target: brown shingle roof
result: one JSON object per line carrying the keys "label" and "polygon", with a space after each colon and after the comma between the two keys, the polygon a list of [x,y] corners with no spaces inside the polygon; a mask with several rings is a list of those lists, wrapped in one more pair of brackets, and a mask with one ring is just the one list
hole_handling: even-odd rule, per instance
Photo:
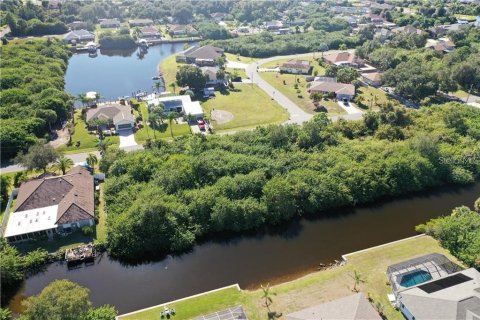
{"label": "brown shingle roof", "polygon": [[134,123],[134,118],[131,113],[131,109],[129,106],[125,106],[120,104],[107,104],[105,105],[101,105],[96,108],[92,108],[87,111],[86,116],[86,121],[87,123],[93,119],[93,118],[97,118],[111,121],[116,125],[119,121],[126,120]]}
{"label": "brown shingle roof", "polygon": [[355,86],[351,84],[340,83],[338,82],[314,82],[309,89],[310,93],[311,91],[316,92],[314,91],[321,92],[333,92],[337,94],[349,95],[351,96],[355,95]]}
{"label": "brown shingle roof", "polygon": [[341,63],[346,63],[350,64],[357,63],[362,63],[361,59],[357,58],[354,53],[346,52],[338,52],[330,54],[324,56],[324,59],[329,62],[334,64]]}
{"label": "brown shingle roof", "polygon": [[57,218],[57,223],[69,223],[85,219],[89,219],[94,217],[94,182],[93,177],[88,170],[80,166],[76,166],[62,176],[31,180],[22,184],[19,191],[14,212],[56,205],[58,205]]}

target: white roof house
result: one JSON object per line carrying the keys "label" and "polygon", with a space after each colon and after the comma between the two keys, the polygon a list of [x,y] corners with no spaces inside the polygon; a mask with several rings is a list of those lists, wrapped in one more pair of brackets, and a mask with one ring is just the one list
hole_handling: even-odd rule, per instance
{"label": "white roof house", "polygon": [[57,222],[57,213],[58,205],[55,205],[46,207],[14,212],[10,214],[4,237],[10,237],[30,233],[53,229],[57,227],[56,220]]}
{"label": "white roof house", "polygon": [[149,106],[157,105],[161,102],[163,103],[167,112],[171,111],[182,112],[187,115],[189,114],[193,116],[198,118],[203,117],[204,113],[202,107],[198,101],[192,101],[189,95],[172,96],[162,97],[163,96],[157,97],[154,95],[150,95],[145,98],[145,100]]}

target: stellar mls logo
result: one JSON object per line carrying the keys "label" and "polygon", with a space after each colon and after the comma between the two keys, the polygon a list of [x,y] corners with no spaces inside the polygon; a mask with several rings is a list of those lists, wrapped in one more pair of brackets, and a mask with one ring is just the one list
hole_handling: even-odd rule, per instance
{"label": "stellar mls logo", "polygon": [[439,160],[441,164],[475,164],[480,163],[480,154],[471,154],[473,155],[469,155],[458,157],[440,157]]}

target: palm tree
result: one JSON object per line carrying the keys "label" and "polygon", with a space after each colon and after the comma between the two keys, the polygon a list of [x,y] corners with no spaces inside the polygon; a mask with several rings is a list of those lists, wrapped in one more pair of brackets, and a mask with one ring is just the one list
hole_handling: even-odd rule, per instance
{"label": "palm tree", "polygon": [[87,155],[86,162],[87,163],[89,167],[94,168],[94,166],[98,163],[98,159],[95,154],[91,153]]}
{"label": "palm tree", "polygon": [[175,95],[176,86],[177,85],[173,82],[168,86],[170,87],[174,90],[173,91]]}
{"label": "palm tree", "polygon": [[354,270],[353,274],[350,275],[350,277],[354,280],[354,284],[353,291],[357,292],[359,291],[357,287],[360,283],[365,283],[366,281],[363,277],[361,273],[356,270]]}
{"label": "palm tree", "polygon": [[65,157],[65,155],[61,155],[56,161],[55,164],[55,168],[62,171],[62,174],[65,175],[67,170],[71,168],[74,164],[73,160],[72,160],[69,158]]}
{"label": "palm tree", "polygon": [[261,287],[263,294],[261,298],[262,299],[264,299],[264,305],[267,309],[269,313],[271,313],[270,308],[271,304],[273,303],[272,296],[276,295],[276,293],[270,292],[270,286],[268,283],[266,287],[265,288],[262,284]]}
{"label": "palm tree", "polygon": [[154,83],[154,86],[157,91],[158,93],[161,86],[161,82],[157,81]]}
{"label": "palm tree", "polygon": [[141,32],[141,30],[137,27],[135,27],[132,32],[132,37],[133,35],[134,39],[138,40],[140,36]]}
{"label": "palm tree", "polygon": [[95,96],[95,103],[98,104],[98,102],[101,98],[102,99],[104,98],[98,93],[96,93]]}
{"label": "palm tree", "polygon": [[88,98],[87,100],[86,94],[81,93],[83,94],[78,94],[76,98],[76,100],[81,102],[83,107],[85,107],[85,105],[88,101]]}
{"label": "palm tree", "polygon": [[152,126],[154,134],[154,139],[156,142],[156,133],[157,125],[160,119],[160,116],[156,113],[151,110],[149,116],[149,121],[151,126]]}
{"label": "palm tree", "polygon": [[178,116],[179,115],[175,112],[171,112],[168,114],[169,128],[170,126],[171,137],[174,138],[173,131],[173,120],[177,118]]}

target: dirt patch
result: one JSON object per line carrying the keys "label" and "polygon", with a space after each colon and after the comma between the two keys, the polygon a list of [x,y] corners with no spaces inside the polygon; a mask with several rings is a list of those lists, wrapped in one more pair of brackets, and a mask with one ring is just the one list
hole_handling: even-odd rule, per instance
{"label": "dirt patch", "polygon": [[65,129],[58,130],[56,131],[57,135],[57,137],[53,140],[48,142],[48,144],[54,148],[57,148],[61,146],[66,144],[69,140],[69,133],[67,128],[63,128]]}
{"label": "dirt patch", "polygon": [[212,114],[212,120],[213,120],[218,124],[224,124],[229,122],[233,120],[234,116],[233,114],[227,111],[221,110],[213,110],[211,114]]}

